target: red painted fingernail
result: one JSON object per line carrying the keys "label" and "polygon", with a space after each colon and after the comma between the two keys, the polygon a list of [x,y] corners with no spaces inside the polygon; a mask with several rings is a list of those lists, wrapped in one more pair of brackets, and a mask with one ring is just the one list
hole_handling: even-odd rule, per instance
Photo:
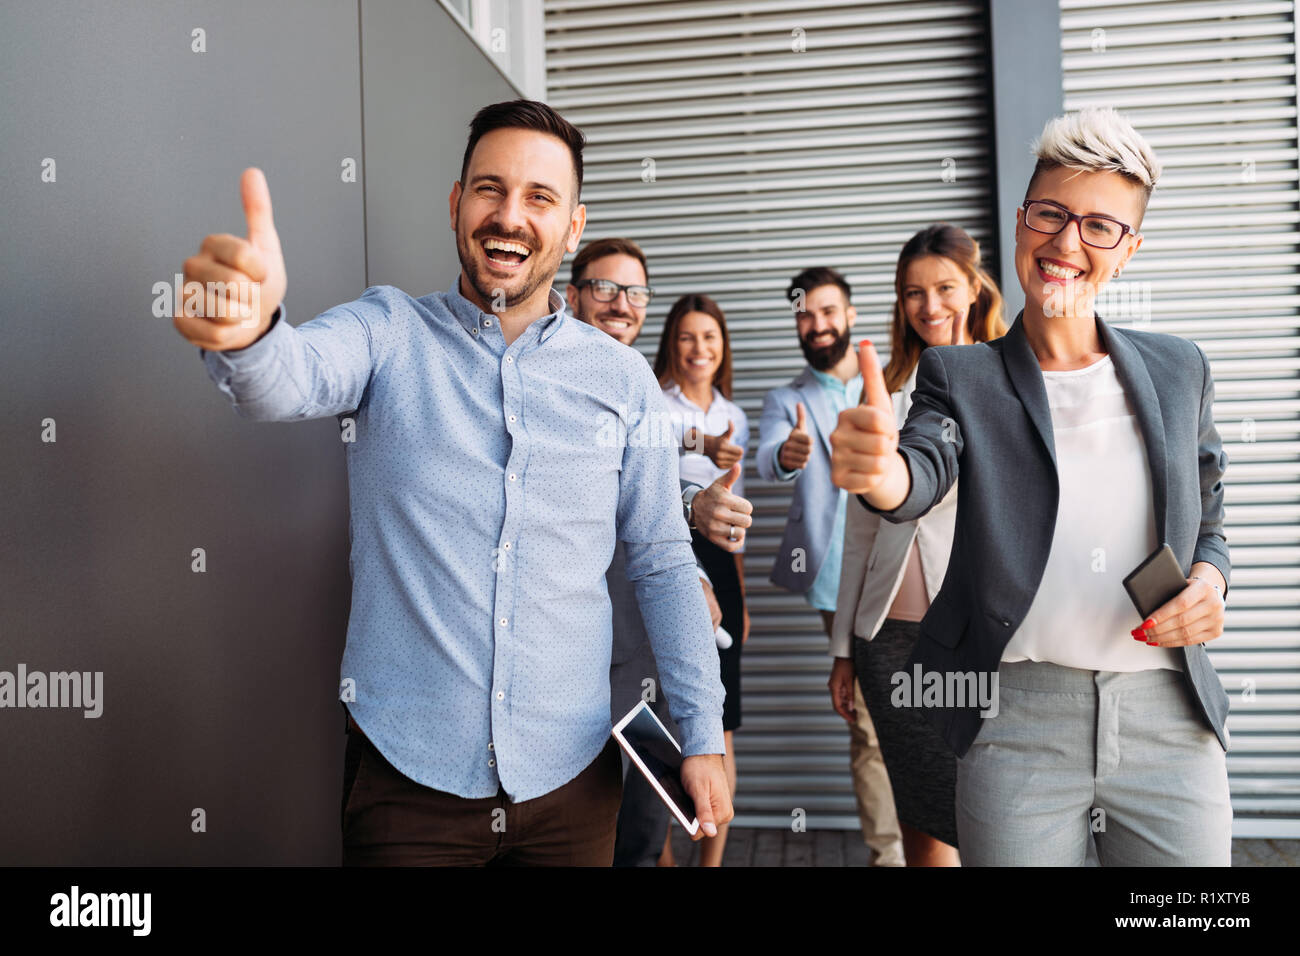
{"label": "red painted fingernail", "polygon": [[1142,625],[1144,629],[1148,628],[1152,628],[1156,625],[1153,619],[1149,619],[1144,621]]}
{"label": "red painted fingernail", "polygon": [[1147,641],[1146,643],[1150,646],[1158,646],[1157,642],[1155,641]]}

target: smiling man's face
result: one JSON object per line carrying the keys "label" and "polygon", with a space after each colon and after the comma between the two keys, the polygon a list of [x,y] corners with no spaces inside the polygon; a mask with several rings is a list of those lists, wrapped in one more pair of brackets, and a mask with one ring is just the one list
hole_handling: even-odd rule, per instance
{"label": "smiling man's face", "polygon": [[850,330],[856,318],[856,312],[838,285],[824,284],[809,290],[803,299],[803,308],[795,311],[796,329],[804,356],[814,369],[825,372],[834,367],[846,355],[850,340]]}
{"label": "smiling man's face", "polygon": [[[589,284],[579,289],[571,284],[567,290],[569,307],[575,317],[605,332],[624,344],[631,346],[639,335],[646,316],[646,309],[633,306],[628,302],[626,292],[621,289],[612,302],[602,302],[597,300]],[[583,272],[582,280],[604,279],[625,286],[648,285],[645,270],[637,259],[627,254],[615,253],[592,260]]]}
{"label": "smiling man's face", "polygon": [[565,252],[576,250],[585,221],[585,208],[576,201],[576,177],[572,158],[564,142],[552,135],[525,129],[505,128],[486,133],[475,146],[463,181],[456,184],[448,200],[462,271],[470,287],[467,291],[483,311],[505,311],[523,307],[545,315],[548,292]]}

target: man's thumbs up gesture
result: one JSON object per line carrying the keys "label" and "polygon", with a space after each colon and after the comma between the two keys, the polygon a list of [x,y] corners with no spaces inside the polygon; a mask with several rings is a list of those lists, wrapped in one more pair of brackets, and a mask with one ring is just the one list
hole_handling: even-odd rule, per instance
{"label": "man's thumbs up gesture", "polygon": [[863,399],[860,405],[840,413],[837,427],[830,437],[832,448],[832,480],[835,485],[855,494],[867,495],[890,479],[888,488],[881,488],[893,499],[901,466],[902,486],[897,499],[885,502],[872,501],[874,506],[891,511],[905,498],[910,482],[905,464],[897,451],[899,434],[892,401],[887,389],[875,350],[867,339],[859,345],[859,361],[863,379]]}
{"label": "man's thumbs up gesture", "polygon": [[810,458],[812,445],[810,436],[806,426],[806,413],[803,403],[797,403],[796,408],[797,419],[794,427],[779,451],[778,462],[784,471],[798,471],[806,466]]}
{"label": "man's thumbs up gesture", "polygon": [[[228,234],[209,234],[202,242],[199,254],[184,261],[183,269],[184,286],[181,301],[176,304],[175,327],[188,342],[211,351],[224,351],[244,348],[256,341],[269,328],[270,320],[285,295],[287,280],[279,239],[273,223],[271,202],[265,177],[259,168],[246,168],[240,182],[248,235],[246,239]],[[192,281],[204,287],[197,303],[191,302]]]}
{"label": "man's thumbs up gesture", "polygon": [[694,528],[723,550],[734,553],[742,546],[747,529],[752,525],[753,506],[749,501],[733,493],[731,489],[741,473],[740,465],[733,465],[727,473],[696,494],[692,504],[692,520]]}

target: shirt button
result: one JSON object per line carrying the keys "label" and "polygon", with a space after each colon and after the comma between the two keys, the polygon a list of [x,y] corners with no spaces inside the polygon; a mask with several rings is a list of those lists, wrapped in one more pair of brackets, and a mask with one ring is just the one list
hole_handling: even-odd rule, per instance
{"label": "shirt button", "polygon": [[504,693],[502,692],[498,692],[496,696],[498,700],[503,700],[504,698]]}
{"label": "shirt button", "polygon": [[512,364],[513,362],[513,357],[507,355],[506,360],[507,364]]}
{"label": "shirt button", "polygon": [[504,618],[499,619],[499,625],[503,627],[507,626],[508,619],[503,617]]}
{"label": "shirt button", "polygon": [[476,326],[475,328],[471,329],[471,333],[474,335],[478,335],[479,334],[479,330]]}
{"label": "shirt button", "polygon": [[516,416],[512,414],[508,416],[508,421],[512,423],[516,422]]}
{"label": "shirt button", "polygon": [[488,764],[489,767],[494,767],[495,765],[495,760],[493,759],[489,759]]}
{"label": "shirt button", "polygon": [[508,476],[510,481],[514,481],[517,480],[517,475],[512,473]]}
{"label": "shirt button", "polygon": [[489,751],[495,750],[494,749],[494,744],[493,742],[489,742],[488,747]]}
{"label": "shirt button", "polygon": [[1001,622],[1002,626],[1007,627],[1011,626],[1010,625],[1010,621],[1006,619],[1002,619]]}
{"label": "shirt button", "polygon": [[504,544],[503,542],[503,550],[507,551],[511,549],[511,545],[509,542],[505,542]]}
{"label": "shirt button", "polygon": [[492,319],[484,317],[483,322],[484,327],[492,327]]}

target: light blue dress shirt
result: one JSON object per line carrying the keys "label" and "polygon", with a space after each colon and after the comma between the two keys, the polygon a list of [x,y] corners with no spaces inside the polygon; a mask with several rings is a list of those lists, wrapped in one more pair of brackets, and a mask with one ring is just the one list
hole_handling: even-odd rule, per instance
{"label": "light blue dress shirt", "polygon": [[565,313],[563,299],[552,289],[549,315],[536,320],[508,347],[496,320],[461,296],[457,280],[450,291],[414,298],[391,286],[368,287],[359,300],[330,309],[296,329],[279,319],[258,342],[240,351],[202,353],[210,375],[241,416],[258,420],[290,421],[345,414],[355,420],[355,441],[347,444],[353,595],[341,676],[356,682],[349,712],[391,765],[420,784],[472,799],[504,792],[516,802],[544,795],[574,778],[598,756],[610,736],[611,605],[605,579],[617,539],[626,543],[627,565],[686,754],[723,753],[721,685],[716,647],[681,506],[676,447],[635,439],[644,423],[666,420],[667,408],[652,371],[639,353]]}
{"label": "light blue dress shirt", "polygon": [[[806,600],[815,609],[830,611],[836,610],[843,553],[843,543],[847,494],[841,489],[838,494],[835,522],[825,557],[812,586],[806,594]],[[834,376],[816,369],[810,369],[824,393],[835,415],[858,403],[861,394],[862,382],[861,375],[854,376],[846,384]],[[782,468],[779,461],[780,446],[777,445],[775,470],[779,477],[786,480],[796,473]]]}

